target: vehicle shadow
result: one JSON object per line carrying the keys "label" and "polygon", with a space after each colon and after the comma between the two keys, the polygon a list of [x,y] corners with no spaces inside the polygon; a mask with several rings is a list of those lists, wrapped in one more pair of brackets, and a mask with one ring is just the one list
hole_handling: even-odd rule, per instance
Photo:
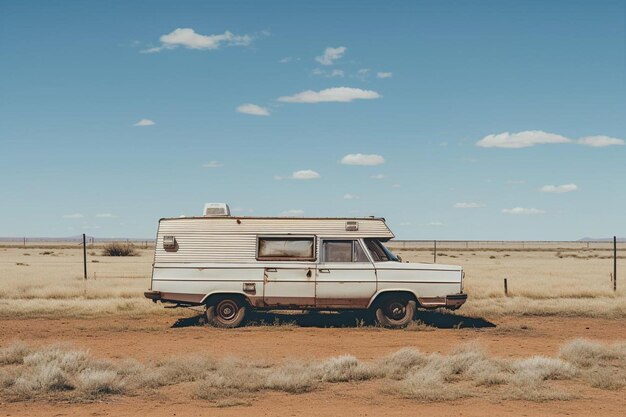
{"label": "vehicle shadow", "polygon": [[[367,312],[344,311],[338,312],[318,312],[314,311],[308,312],[262,311],[255,311],[247,314],[243,327],[277,326],[312,327],[324,328],[341,327],[346,328],[377,327],[373,315]],[[451,313],[446,311],[430,310],[419,310],[415,319],[419,324],[438,329],[489,328],[497,327],[494,323],[480,317],[473,317]],[[203,313],[198,315],[178,319],[171,327],[180,328],[206,325]]]}
{"label": "vehicle shadow", "polygon": [[429,326],[441,329],[462,328],[492,328],[496,327],[496,324],[481,317],[474,317],[457,314],[455,313],[443,312],[436,310],[419,310],[416,319]]}

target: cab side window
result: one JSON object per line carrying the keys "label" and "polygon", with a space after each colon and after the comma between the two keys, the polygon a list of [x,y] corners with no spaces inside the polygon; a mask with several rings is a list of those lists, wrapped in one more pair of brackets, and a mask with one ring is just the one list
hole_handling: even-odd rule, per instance
{"label": "cab side window", "polygon": [[376,262],[380,262],[389,261],[389,258],[385,252],[375,240],[369,239],[365,239],[365,243],[375,263]]}
{"label": "cab side window", "polygon": [[370,262],[359,242],[354,240],[324,240],[322,246],[322,258],[324,262]]}

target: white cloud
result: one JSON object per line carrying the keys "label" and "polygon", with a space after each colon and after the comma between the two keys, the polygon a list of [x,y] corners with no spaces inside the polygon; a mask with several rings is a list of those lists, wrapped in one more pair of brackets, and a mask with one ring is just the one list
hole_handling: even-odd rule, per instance
{"label": "white cloud", "polygon": [[213,160],[209,162],[204,164],[203,165],[204,168],[219,168],[223,166],[223,164],[218,161]]}
{"label": "white cloud", "polygon": [[315,68],[312,72],[314,76],[315,75],[324,76],[328,78],[339,77],[344,77],[345,74],[343,70],[335,69],[331,71],[326,71],[319,68]]}
{"label": "white cloud", "polygon": [[[545,132],[538,129],[533,131],[524,131],[517,133],[512,133],[506,132],[498,134],[486,136],[477,142],[476,146],[489,148],[493,147],[504,148],[524,148],[542,144],[570,143],[575,141],[574,140],[561,135]],[[600,136],[589,136],[578,139],[575,143],[582,145],[594,147],[603,147],[615,145],[625,145],[626,142],[622,139],[599,135]]]}
{"label": "white cloud", "polygon": [[98,225],[83,225],[82,228],[84,230],[100,229],[101,227]]}
{"label": "white cloud", "polygon": [[571,140],[563,136],[538,130],[532,131],[524,131],[516,133],[512,133],[506,132],[493,135],[489,135],[483,138],[476,143],[476,146],[488,148],[494,147],[503,148],[525,148],[540,144],[561,143],[571,142]]}
{"label": "white cloud", "polygon": [[385,175],[383,174],[375,174],[377,175],[372,175],[370,178],[378,180],[381,180],[385,178]]}
{"label": "white cloud", "polygon": [[401,185],[399,184],[394,184],[390,187],[395,188],[401,188]]}
{"label": "white cloud", "polygon": [[253,38],[248,35],[236,35],[228,31],[222,34],[204,35],[197,33],[192,28],[178,28],[173,31],[160,37],[161,46],[149,48],[141,51],[143,53],[156,53],[166,49],[174,49],[180,46],[190,49],[203,50],[214,50],[219,48],[224,45],[227,46],[247,46],[252,42]]}
{"label": "white cloud", "polygon": [[350,154],[346,155],[342,158],[340,162],[347,165],[354,165],[371,166],[383,164],[385,161],[383,157],[379,155],[375,154],[364,154],[359,153],[355,154]]}
{"label": "white cloud", "polygon": [[336,87],[322,90],[318,92],[310,90],[304,91],[291,96],[283,96],[278,98],[278,101],[294,103],[309,103],[332,102],[350,102],[359,99],[376,99],[381,97],[380,94],[374,91],[348,87]]}
{"label": "white cloud", "polygon": [[484,204],[482,204],[474,202],[459,202],[461,203],[457,203],[452,207],[457,208],[464,209],[479,208],[484,207]]}
{"label": "white cloud", "polygon": [[546,185],[542,187],[541,187],[540,191],[542,192],[549,193],[564,193],[576,191],[578,188],[576,184],[566,184],[562,185],[557,185],[559,186],[551,185]]}
{"label": "white cloud", "polygon": [[63,215],[63,218],[70,219],[74,219],[83,218],[84,216],[83,214],[79,213],[72,213],[74,214],[69,214]]}
{"label": "white cloud", "polygon": [[150,126],[155,125],[155,122],[149,119],[141,119],[132,126]]}
{"label": "white cloud", "polygon": [[247,103],[248,104],[243,104],[237,107],[236,110],[237,112],[250,115],[261,116],[269,116],[270,114],[268,109],[255,104]]}
{"label": "white cloud", "polygon": [[615,145],[625,145],[625,140],[606,136],[588,136],[582,138],[577,141],[577,143],[582,145],[594,147],[603,147]]}
{"label": "white cloud", "polygon": [[281,59],[280,58],[279,63],[284,64],[292,62],[294,59],[291,57],[285,57]]}
{"label": "white cloud", "polygon": [[356,74],[356,77],[363,81],[365,81],[368,76],[370,72],[370,69],[365,69],[359,69]]}
{"label": "white cloud", "polygon": [[330,47],[326,48],[323,55],[319,56],[314,59],[322,65],[331,65],[337,60],[343,57],[347,49],[345,46],[341,46],[336,48]]}
{"label": "white cloud", "polygon": [[275,181],[276,180],[291,179],[296,180],[308,180],[317,179],[321,177],[319,173],[315,171],[311,170],[300,170],[292,173],[292,175],[288,177],[278,176],[274,176]]}
{"label": "white cloud", "polygon": [[348,200],[359,199],[359,197],[355,195],[347,193],[347,194],[344,195],[343,198],[344,199]]}
{"label": "white cloud", "polygon": [[536,209],[537,208],[533,208],[513,207],[515,208],[508,209],[504,209],[503,208],[502,213],[508,214],[523,215],[531,215],[544,214],[545,212],[544,210]]}
{"label": "white cloud", "polygon": [[426,226],[435,227],[442,227],[446,226],[446,224],[442,222],[438,221],[433,221],[428,223],[427,222]]}
{"label": "white cloud", "polygon": [[100,213],[95,215],[96,218],[115,218],[118,217],[110,213]]}
{"label": "white cloud", "polygon": [[377,72],[377,78],[382,78],[380,79],[389,78],[393,77],[393,73],[391,72]]}
{"label": "white cloud", "polygon": [[305,212],[303,211],[305,210],[297,209],[289,209],[291,210],[286,210],[282,212],[281,211],[281,216],[294,217],[303,216]]}

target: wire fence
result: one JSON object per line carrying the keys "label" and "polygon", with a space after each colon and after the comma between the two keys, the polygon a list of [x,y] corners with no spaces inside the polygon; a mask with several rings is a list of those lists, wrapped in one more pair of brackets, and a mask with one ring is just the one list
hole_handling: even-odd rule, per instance
{"label": "wire fence", "polygon": [[[525,241],[487,240],[394,240],[387,243],[390,248],[397,248],[407,250],[431,250],[438,249],[461,250],[467,249],[474,250],[543,250],[547,251],[572,250],[609,250],[613,249],[613,240],[592,240],[570,241],[549,241],[529,240]],[[617,249],[622,250],[626,249],[626,241],[620,239],[617,243]]]}

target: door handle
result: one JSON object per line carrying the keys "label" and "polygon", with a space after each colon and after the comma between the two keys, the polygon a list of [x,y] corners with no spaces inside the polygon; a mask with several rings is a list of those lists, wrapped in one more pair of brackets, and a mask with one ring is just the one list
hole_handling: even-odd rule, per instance
{"label": "door handle", "polygon": [[330,273],[330,269],[319,269],[319,272],[322,273]]}
{"label": "door handle", "polygon": [[277,272],[277,269],[275,268],[266,268],[266,272]]}

